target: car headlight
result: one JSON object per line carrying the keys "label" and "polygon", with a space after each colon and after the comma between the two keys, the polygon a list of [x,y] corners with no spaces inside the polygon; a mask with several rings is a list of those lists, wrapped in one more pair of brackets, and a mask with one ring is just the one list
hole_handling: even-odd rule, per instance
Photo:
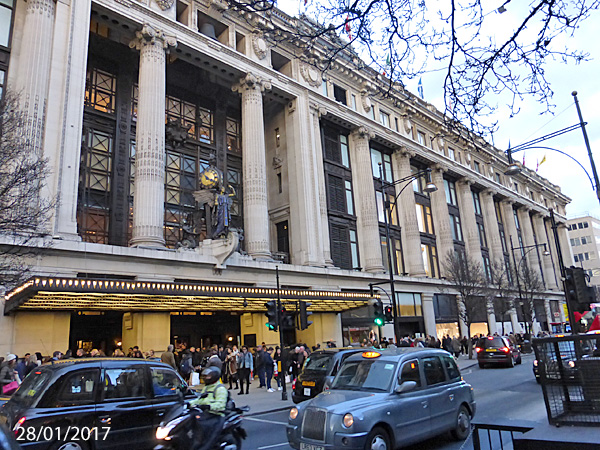
{"label": "car headlight", "polygon": [[297,418],[299,413],[299,410],[295,407],[294,407],[290,410],[289,417],[292,421],[293,420]]}
{"label": "car headlight", "polygon": [[533,362],[533,366],[536,367],[538,366],[538,360],[534,360]]}
{"label": "car headlight", "polygon": [[352,414],[350,413],[348,413],[344,415],[343,420],[343,426],[347,428],[349,428],[353,425],[354,419]]}
{"label": "car headlight", "polygon": [[171,440],[170,434],[173,429],[186,418],[186,416],[182,416],[178,418],[169,422],[164,426],[159,426],[156,431],[156,438],[160,440]]}
{"label": "car headlight", "polygon": [[574,368],[575,366],[575,361],[571,360],[568,363],[568,365],[570,368]]}

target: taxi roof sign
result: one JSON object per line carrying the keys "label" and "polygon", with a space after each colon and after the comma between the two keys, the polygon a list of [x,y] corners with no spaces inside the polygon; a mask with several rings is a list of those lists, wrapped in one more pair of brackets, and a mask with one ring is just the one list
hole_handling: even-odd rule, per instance
{"label": "taxi roof sign", "polygon": [[381,356],[381,353],[374,351],[366,351],[362,353],[362,357],[367,358],[376,358]]}

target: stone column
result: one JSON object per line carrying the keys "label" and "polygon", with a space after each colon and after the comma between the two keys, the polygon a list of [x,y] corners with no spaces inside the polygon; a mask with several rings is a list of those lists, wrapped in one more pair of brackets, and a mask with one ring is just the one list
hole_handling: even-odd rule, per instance
{"label": "stone column", "polygon": [[329,232],[329,225],[327,201],[326,190],[325,175],[323,161],[323,153],[319,118],[327,113],[325,109],[316,105],[311,105],[311,114],[312,128],[311,133],[313,149],[316,161],[316,176],[318,184],[318,199],[319,213],[321,225],[321,238],[320,236],[322,254],[325,266],[329,267],[333,267],[333,261],[331,257],[331,248]]}
{"label": "stone column", "polygon": [[489,190],[483,190],[480,195],[482,206],[484,222],[489,253],[492,262],[499,262],[504,268],[504,255],[498,224],[493,197],[496,192]]}
{"label": "stone column", "polygon": [[369,139],[373,134],[365,127],[359,127],[352,132],[350,137],[350,159],[352,167],[352,184],[357,220],[357,229],[361,267],[368,272],[384,272],[378,218],[370,155]]}
{"label": "stone column", "polygon": [[443,173],[446,169],[436,164],[432,169],[432,182],[436,185],[438,189],[430,194],[432,213],[436,238],[436,244],[440,269],[440,273],[442,277],[446,277],[446,263],[448,255],[454,253],[454,244],[450,224],[447,200],[446,199],[444,188]]}
{"label": "stone column", "polygon": [[565,223],[557,224],[558,228],[557,229],[561,250],[563,257],[564,266],[569,267],[574,265],[574,261],[573,257],[572,248],[569,241],[566,224]]}
{"label": "stone column", "polygon": [[469,338],[471,337],[469,331],[469,330],[466,324],[462,318],[461,313],[464,309],[464,305],[462,301],[461,302],[460,297],[459,293],[456,297],[457,305],[459,313],[458,319],[459,325],[460,337],[465,336]]}
{"label": "stone column", "polygon": [[[553,290],[557,290],[557,286],[551,255],[541,255],[544,274],[544,279],[547,289]],[[533,220],[533,228],[537,238],[538,244],[545,244],[548,252],[552,251],[547,238],[543,217],[540,213],[535,213],[532,218]],[[543,245],[541,250],[543,253]]]}
{"label": "stone column", "polygon": [[42,151],[49,84],[54,26],[56,0],[28,0],[27,5],[20,52],[21,58],[19,65],[15,92],[20,96],[19,103],[24,116],[24,123],[22,133],[27,143],[27,150],[37,157],[42,156]]}
{"label": "stone column", "polygon": [[[404,184],[396,185],[396,196],[404,187],[404,190],[397,200],[394,213],[398,213],[401,227],[402,247],[405,269],[412,277],[422,277],[426,276],[423,260],[421,253],[421,239],[417,221],[415,196],[412,187]],[[406,178],[411,176],[410,157],[415,155],[404,148],[394,152],[392,156],[393,171],[398,179]]]}
{"label": "stone column", "polygon": [[433,293],[425,292],[421,294],[422,304],[422,311],[424,320],[425,328],[425,333],[432,336],[437,337],[437,331],[436,324],[434,307],[433,302]]}
{"label": "stone column", "polygon": [[165,168],[165,102],[166,80],[166,50],[177,45],[174,37],[166,36],[164,32],[146,23],[141,30],[136,32],[136,38],[128,45],[140,51],[138,112],[136,142],[136,156],[135,160],[136,170],[133,216],[133,236],[130,243],[133,246],[164,247],[164,190]]}
{"label": "stone column", "polygon": [[[535,248],[535,242],[529,209],[523,207],[518,209],[518,215],[521,228],[521,233],[523,241],[523,246],[530,248],[524,250],[526,253],[526,261],[531,271],[539,276],[541,281],[543,280],[542,273],[540,269],[540,260],[538,255],[539,247]],[[519,263],[519,259],[517,257],[517,264]]]}
{"label": "stone column", "polygon": [[521,326],[518,320],[518,318],[516,310],[516,303],[514,302],[518,301],[514,298],[509,299],[509,300],[512,306],[509,312],[510,319],[512,328],[513,329],[513,333],[517,333],[521,331]]}
{"label": "stone column", "polygon": [[467,256],[483,268],[483,263],[480,240],[476,222],[472,191],[470,187],[473,181],[463,178],[456,183],[460,213],[462,220],[462,225],[465,242]]}
{"label": "stone column", "polygon": [[488,330],[490,334],[493,334],[498,331],[497,324],[494,307],[493,301],[487,300],[486,301],[486,308],[488,323]]}
{"label": "stone column", "polygon": [[[517,232],[517,230],[514,218],[513,207],[513,202],[509,200],[503,200],[501,203],[501,212],[502,212],[504,228],[507,241],[507,246],[510,254],[510,238],[512,235],[513,244],[515,247],[519,247],[519,242]],[[510,256],[512,259],[512,254]]]}
{"label": "stone column", "polygon": [[550,305],[550,300],[548,299],[544,299],[544,305],[545,311],[547,318],[548,327],[548,331],[551,331],[552,329],[551,323],[556,322],[556,321],[553,316],[552,313]]}
{"label": "stone column", "polygon": [[56,208],[51,225],[52,235],[61,237],[68,240],[78,240],[76,215],[78,190],[86,75],[90,31],[91,0],[82,0],[69,3],[58,2],[56,8],[55,34],[53,41],[52,64],[50,73],[46,123],[43,154],[49,158],[53,175],[47,184],[51,195],[56,196]]}
{"label": "stone column", "polygon": [[270,259],[269,220],[267,194],[266,155],[264,129],[263,94],[265,90],[271,89],[271,81],[263,80],[250,73],[241,79],[232,89],[242,94],[242,133],[243,167],[244,237],[248,254],[256,259]]}
{"label": "stone column", "polygon": [[295,244],[293,248],[293,260],[295,264],[314,266],[324,266],[321,237],[322,237],[319,198],[319,184],[314,182],[318,177],[317,157],[321,157],[322,153],[316,153],[314,145],[314,129],[311,115],[314,115],[314,110],[309,108],[308,97],[304,96],[290,101],[287,106],[285,115],[288,156],[287,160],[288,164],[290,207],[290,224]]}

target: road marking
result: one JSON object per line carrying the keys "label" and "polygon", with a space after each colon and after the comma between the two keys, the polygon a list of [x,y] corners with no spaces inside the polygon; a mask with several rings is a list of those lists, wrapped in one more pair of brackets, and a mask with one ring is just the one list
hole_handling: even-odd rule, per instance
{"label": "road marking", "polygon": [[282,446],[289,445],[287,442],[285,443],[283,443],[266,446],[258,447],[258,450],[273,448]]}
{"label": "road marking", "polygon": [[[244,417],[243,420],[247,420],[252,421],[261,422],[273,424],[282,425],[287,426],[287,422],[282,422],[270,420],[263,419],[259,419],[254,417]],[[263,447],[266,448],[268,447]]]}

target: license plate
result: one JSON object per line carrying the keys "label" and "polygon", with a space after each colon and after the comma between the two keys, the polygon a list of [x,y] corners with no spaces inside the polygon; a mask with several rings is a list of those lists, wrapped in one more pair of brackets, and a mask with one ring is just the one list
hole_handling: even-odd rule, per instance
{"label": "license plate", "polygon": [[311,444],[301,442],[300,445],[300,450],[324,450],[324,447],[322,446]]}
{"label": "license plate", "polygon": [[309,388],[304,388],[304,395],[306,396],[310,396],[311,394],[311,389]]}
{"label": "license plate", "polygon": [[303,381],[302,384],[304,386],[315,386],[315,382],[313,381]]}
{"label": "license plate", "polygon": [[486,349],[486,352],[497,352],[497,350],[495,349]]}

